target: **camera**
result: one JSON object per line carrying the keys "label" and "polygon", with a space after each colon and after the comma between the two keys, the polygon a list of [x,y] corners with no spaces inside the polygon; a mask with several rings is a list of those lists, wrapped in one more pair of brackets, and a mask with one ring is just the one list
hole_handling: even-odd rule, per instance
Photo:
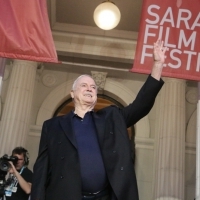
{"label": "camera", "polygon": [[6,154],[0,158],[0,199],[4,196],[5,192],[5,187],[9,185],[12,181],[11,179],[6,180],[5,177],[7,173],[11,166],[12,165],[8,162],[11,161],[15,166],[16,162],[17,164],[18,158],[17,156],[9,156]]}
{"label": "camera", "polygon": [[4,156],[0,158],[0,174],[1,172],[1,171],[6,172],[10,169],[11,165],[10,165],[9,161],[13,162],[14,166],[17,162],[18,161],[18,157],[16,156],[8,156],[6,153]]}
{"label": "camera", "polygon": [[18,158],[17,156],[9,156],[6,154],[0,158],[0,199],[4,196],[5,192],[5,187],[9,185],[12,181],[11,179],[6,180],[5,177],[7,173],[11,167],[11,164],[8,162],[11,161],[15,166],[16,162],[17,164]]}

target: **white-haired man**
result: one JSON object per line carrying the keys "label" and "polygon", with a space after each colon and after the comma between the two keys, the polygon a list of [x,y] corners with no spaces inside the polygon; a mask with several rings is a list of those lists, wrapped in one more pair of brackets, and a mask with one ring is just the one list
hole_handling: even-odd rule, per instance
{"label": "white-haired man", "polygon": [[93,111],[95,105],[97,100],[97,87],[94,80],[88,75],[83,75],[77,78],[72,87],[71,93],[74,103],[74,110],[64,116],[56,117],[52,119],[45,121],[43,125],[38,157],[34,166],[34,171],[31,198],[31,200],[125,200],[139,200],[134,167],[131,157],[131,149],[127,129],[138,121],[150,111],[154,103],[157,94],[163,85],[163,81],[160,79],[164,61],[166,48],[163,48],[163,43],[159,39],[154,45],[154,61],[152,71],[134,101],[126,107],[121,109],[115,106],[110,106],[96,112]]}

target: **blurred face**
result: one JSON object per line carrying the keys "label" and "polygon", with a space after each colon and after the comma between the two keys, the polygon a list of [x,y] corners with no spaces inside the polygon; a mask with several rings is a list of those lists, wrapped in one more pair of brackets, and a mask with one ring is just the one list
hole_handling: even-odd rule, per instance
{"label": "blurred face", "polygon": [[25,163],[24,159],[24,155],[22,154],[13,154],[13,156],[17,156],[18,158],[18,160],[16,164],[15,163],[15,167],[18,171],[19,170],[23,167]]}
{"label": "blurred face", "polygon": [[97,89],[96,85],[94,81],[91,77],[87,76],[84,76],[79,79],[78,79],[74,88],[71,92],[71,97],[74,98],[75,106],[78,104],[81,105],[87,105],[95,107],[93,106],[95,105],[97,98]]}

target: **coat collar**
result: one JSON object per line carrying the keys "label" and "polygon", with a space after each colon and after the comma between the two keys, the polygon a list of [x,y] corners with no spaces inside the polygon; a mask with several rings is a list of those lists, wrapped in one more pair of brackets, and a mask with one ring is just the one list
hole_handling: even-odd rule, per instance
{"label": "coat collar", "polygon": [[[74,114],[72,110],[71,112],[61,118],[60,119],[60,124],[65,134],[72,144],[77,148],[77,144],[73,128],[73,118]],[[102,147],[103,144],[104,134],[105,121],[103,116],[98,115],[97,113],[93,112],[93,117],[96,129],[98,139],[101,147]]]}

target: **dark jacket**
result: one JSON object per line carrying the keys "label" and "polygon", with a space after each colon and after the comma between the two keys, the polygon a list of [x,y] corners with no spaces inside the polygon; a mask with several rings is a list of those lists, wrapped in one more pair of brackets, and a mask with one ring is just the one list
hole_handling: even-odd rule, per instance
{"label": "dark jacket", "polygon": [[[130,127],[147,114],[151,109],[153,105],[157,94],[163,85],[163,81],[158,81],[150,76],[149,77],[141,89],[136,98],[130,105],[122,109],[115,106],[109,106],[93,114],[95,124],[105,166],[108,178],[113,191],[118,200],[139,200],[137,185],[133,163],[131,156],[131,149],[127,131],[127,127]],[[38,157],[34,166],[34,172],[31,196],[31,200],[81,200],[81,183],[80,168],[76,142],[72,124],[72,119],[73,113],[71,112],[64,116],[56,117],[49,120],[45,121],[43,125]]]}

